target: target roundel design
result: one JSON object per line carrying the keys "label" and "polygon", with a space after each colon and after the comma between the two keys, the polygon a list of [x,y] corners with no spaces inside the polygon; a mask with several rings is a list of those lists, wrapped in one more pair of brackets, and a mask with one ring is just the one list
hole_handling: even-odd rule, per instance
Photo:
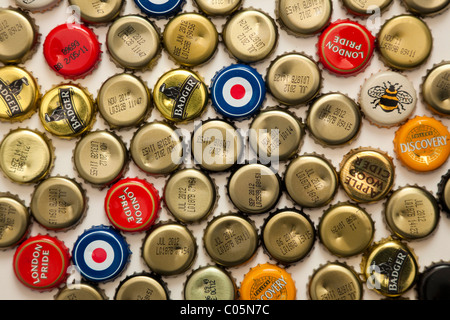
{"label": "target roundel design", "polygon": [[75,264],[83,277],[91,281],[100,282],[110,280],[119,275],[129,261],[130,252],[128,245],[122,235],[111,227],[103,226],[96,226],[84,232],[77,240],[74,245],[73,252],[73,259]]}
{"label": "target roundel design", "polygon": [[236,119],[249,117],[258,111],[264,99],[266,93],[264,80],[260,74],[253,68],[249,66],[241,64],[234,64],[223,69],[217,73],[213,80],[210,88],[212,103],[216,110],[221,114],[229,118]]}

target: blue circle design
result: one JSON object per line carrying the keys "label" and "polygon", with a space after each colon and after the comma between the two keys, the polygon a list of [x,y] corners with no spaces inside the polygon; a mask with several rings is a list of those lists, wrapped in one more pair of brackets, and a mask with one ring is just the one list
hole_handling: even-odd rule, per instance
{"label": "blue circle design", "polygon": [[[79,236],[74,245],[72,253],[72,258],[74,263],[77,267],[82,276],[88,280],[95,282],[99,282],[111,280],[120,274],[127,264],[128,263],[131,252],[127,243],[122,235],[111,227],[101,225],[92,227]],[[85,252],[88,246],[95,241],[100,241],[106,243],[111,246],[114,254],[114,258],[107,268],[100,270],[96,270],[90,267],[85,259]]]}
{"label": "blue circle design", "polygon": [[[264,100],[266,92],[264,79],[257,71],[256,69],[244,64],[233,64],[219,71],[212,79],[210,87],[210,93],[213,107],[215,108],[217,112],[226,117],[233,119],[247,118],[258,112]],[[244,79],[250,83],[252,90],[252,96],[246,104],[238,107],[230,105],[225,99],[223,92],[224,85],[231,79],[240,78]]]}
{"label": "blue circle design", "polygon": [[139,9],[147,15],[151,17],[158,18],[165,18],[173,15],[180,11],[186,0],[167,0],[167,2],[159,4],[155,1],[149,0],[134,0],[135,4],[139,7]]}

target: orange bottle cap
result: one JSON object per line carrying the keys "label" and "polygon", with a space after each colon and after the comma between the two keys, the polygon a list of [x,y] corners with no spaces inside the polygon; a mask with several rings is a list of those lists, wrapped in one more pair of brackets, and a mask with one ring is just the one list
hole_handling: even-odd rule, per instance
{"label": "orange bottle cap", "polygon": [[266,263],[264,264],[260,264],[253,268],[245,275],[240,288],[240,300],[296,300],[296,292],[295,283],[290,274],[282,268],[273,264]]}
{"label": "orange bottle cap", "polygon": [[446,126],[439,121],[433,118],[425,116],[417,116],[407,122],[399,128],[395,134],[394,143],[394,149],[398,158],[404,165],[413,170],[418,171],[430,171],[436,169],[446,162],[450,154],[450,143],[449,145],[450,134]]}

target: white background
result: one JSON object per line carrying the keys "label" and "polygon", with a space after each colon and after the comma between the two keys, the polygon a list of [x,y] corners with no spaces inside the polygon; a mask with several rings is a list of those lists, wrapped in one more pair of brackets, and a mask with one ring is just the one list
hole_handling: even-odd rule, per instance
{"label": "white background", "polygon": [[[75,178],[82,183],[89,197],[89,206],[85,220],[74,229],[64,232],[49,232],[33,221],[31,235],[48,233],[63,240],[70,250],[79,234],[93,225],[109,224],[103,209],[103,201],[107,190],[94,189],[79,178],[72,164],[72,153],[76,140],[67,141],[52,137],[57,156],[52,175],[65,175]],[[307,135],[299,153],[314,152],[326,155],[338,169],[342,158],[351,148],[372,146],[384,150],[394,157],[392,141],[396,128],[380,129],[363,120],[361,132],[357,139],[349,145],[333,149],[323,147],[317,144]],[[59,6],[48,12],[33,14],[41,34],[41,42],[37,51],[31,59],[24,64],[37,77],[43,93],[64,80],[49,69],[43,57],[42,44],[49,31],[67,20],[67,1],[63,1]],[[421,68],[404,73],[410,78],[419,94],[423,76],[433,64],[450,59],[449,48],[450,10],[441,15],[424,19],[434,35],[434,47],[430,58]],[[347,259],[340,259],[330,254],[318,240],[311,254],[302,261],[288,268],[296,283],[298,300],[307,299],[307,284],[310,276],[315,269],[328,261],[338,260],[349,264],[359,272],[361,255]],[[421,271],[433,262],[450,259],[450,219],[442,212],[438,230],[427,239],[410,243],[418,257]],[[0,299],[52,299],[58,290],[41,293],[26,288],[16,279],[12,268],[14,248],[0,252]],[[375,53],[370,65],[363,74],[348,78],[337,77],[323,71],[324,85],[322,92],[339,91],[357,99],[359,89],[366,77],[386,68]],[[288,51],[304,52],[317,60],[316,48],[317,36],[305,39],[295,38],[280,29],[280,38],[275,54],[254,66],[264,77],[269,63],[278,55]],[[105,37],[108,26],[93,28],[102,44],[103,56],[98,68],[93,74],[78,82],[85,86],[96,97],[100,86],[108,77],[121,72],[109,59],[105,44]],[[395,189],[406,184],[419,184],[435,194],[440,177],[449,169],[448,162],[436,171],[428,173],[416,173],[404,168],[395,158],[396,170]],[[164,278],[170,290],[170,299],[182,300],[182,287],[187,275],[194,269],[212,262],[205,252],[202,242],[202,234],[206,225],[205,221],[199,224],[189,225],[197,240],[198,254],[192,269],[181,275]],[[123,278],[136,272],[150,271],[141,258],[140,250],[145,233],[125,234],[133,253],[130,263],[122,275],[114,281],[99,285],[110,299],[114,296],[115,289]],[[215,56],[209,63],[195,68],[209,86],[212,75],[222,67],[235,62],[226,52],[221,42]],[[176,66],[164,51],[153,71],[137,72],[151,89],[160,75]],[[371,214],[376,226],[375,242],[390,234],[382,218],[383,201],[374,204],[362,205]],[[225,190],[227,173],[213,175],[220,192],[218,206],[213,215],[235,210],[228,200]],[[230,269],[238,285],[251,267],[271,260],[260,247],[256,256],[244,265]],[[19,195],[28,205],[34,185],[23,186],[11,182],[0,175],[0,191],[9,191]],[[36,113],[32,118],[21,123],[0,123],[1,137],[15,127],[28,127],[44,131]],[[167,177],[154,178],[143,174],[131,163],[125,176],[146,178],[161,192]],[[275,0],[244,0],[244,7],[260,8],[274,17]],[[380,23],[395,15],[406,12],[400,1],[396,0],[386,13],[382,14]],[[354,18],[347,14],[338,1],[334,0],[332,21],[342,18]],[[304,210],[317,225],[324,208]],[[133,1],[127,0],[123,14],[140,13]],[[414,115],[432,115],[419,99]],[[364,299],[370,300],[384,298],[364,287]],[[134,130],[119,131],[128,146]],[[268,214],[250,216],[259,228]],[[332,203],[349,200],[341,188]],[[284,194],[276,208],[294,205]],[[93,129],[109,128],[99,115]],[[304,106],[292,110],[304,119],[308,108]],[[213,18],[220,33],[226,18]],[[160,213],[160,221],[172,218],[164,207]],[[268,94],[264,106],[274,106],[278,103]],[[210,105],[203,118],[216,117],[214,110]],[[155,108],[148,121],[163,118]],[[197,10],[189,0],[184,11]],[[14,5],[14,0],[2,0],[2,6]],[[248,121],[236,123],[240,128],[248,128]],[[415,299],[416,295],[413,289],[404,296]],[[157,24],[163,31],[166,20],[158,20]],[[450,126],[449,119],[439,118],[445,125]],[[280,169],[280,176],[284,173],[284,162]],[[180,127],[191,129],[192,123]]]}

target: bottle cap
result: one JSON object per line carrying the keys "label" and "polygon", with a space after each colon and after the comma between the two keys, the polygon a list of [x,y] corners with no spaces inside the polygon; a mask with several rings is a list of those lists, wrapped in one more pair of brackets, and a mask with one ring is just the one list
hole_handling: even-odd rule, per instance
{"label": "bottle cap", "polygon": [[0,101],[0,120],[12,121],[21,121],[30,118],[36,110],[41,97],[39,85],[33,75],[23,68],[16,66],[5,66],[0,68],[0,95],[2,99]]}
{"label": "bottle cap", "polygon": [[158,19],[167,18],[176,14],[180,12],[186,1],[184,0],[163,0],[165,1],[157,0],[134,0],[135,3],[140,10],[144,13],[150,17]]}
{"label": "bottle cap", "polygon": [[347,96],[339,92],[335,92],[322,95],[313,101],[309,108],[306,122],[307,128],[317,142],[325,146],[334,147],[349,143],[356,137],[360,130],[361,124],[361,115],[359,107],[355,102]]}
{"label": "bottle cap", "polygon": [[229,15],[239,9],[242,4],[243,0],[230,0],[226,1],[204,0],[195,0],[194,3],[201,11],[210,16],[224,16]]}
{"label": "bottle cap", "polygon": [[396,131],[394,141],[394,150],[401,163],[412,170],[424,172],[436,169],[444,164],[450,155],[450,145],[447,143],[450,138],[450,134],[446,126],[436,119],[425,116],[417,116],[404,124]]}
{"label": "bottle cap", "polygon": [[440,181],[438,185],[437,198],[439,202],[441,208],[446,214],[450,215],[450,179],[449,181],[450,175],[450,170],[449,170],[442,176]]}
{"label": "bottle cap", "polygon": [[362,274],[366,281],[367,287],[384,296],[391,297],[397,297],[405,293],[415,285],[419,268],[416,256],[408,245],[398,240],[387,238],[374,244],[365,251],[361,262],[361,268]]}
{"label": "bottle cap", "polygon": [[249,272],[244,277],[239,290],[240,296],[240,300],[296,300],[296,289],[294,280],[288,272],[283,268],[273,264],[266,263],[264,264],[259,264],[255,267],[251,268]]}
{"label": "bottle cap", "polygon": [[90,29],[84,25],[67,23],[59,25],[50,31],[47,36],[44,43],[44,56],[50,68],[60,75],[67,79],[76,79],[83,78],[92,72],[97,66],[101,58],[101,45],[98,40],[96,34]]}
{"label": "bottle cap", "polygon": [[268,15],[258,10],[252,9],[242,9],[230,16],[223,28],[222,33],[222,38],[226,48],[231,55],[240,62],[247,63],[252,63],[260,61],[268,57],[274,50],[278,41],[278,32],[277,27],[273,19]]}
{"label": "bottle cap", "polygon": [[405,240],[413,240],[422,239],[430,235],[437,227],[440,217],[440,210],[439,205],[435,197],[428,191],[424,188],[416,186],[407,186],[395,190],[388,198],[384,206],[384,214],[386,223],[392,232],[398,237]]}
{"label": "bottle cap", "polygon": [[70,254],[67,248],[63,242],[57,238],[47,235],[38,235],[29,238],[22,243],[16,250],[14,257],[14,271],[16,276],[22,284],[32,289],[42,291],[47,291],[59,286],[64,282],[68,275],[67,270],[70,264]]}
{"label": "bottle cap", "polygon": [[74,151],[74,166],[80,177],[94,186],[101,188],[111,184],[119,179],[123,174],[126,168],[128,161],[128,155],[126,147],[121,138],[114,133],[106,130],[90,132],[81,138],[76,144]]}
{"label": "bottle cap", "polygon": [[66,230],[75,226],[81,221],[87,210],[87,198],[84,191],[79,183],[72,179],[59,176],[54,176],[46,179],[38,184],[35,188],[31,197],[30,208],[33,218],[43,227],[50,230],[57,231]]}
{"label": "bottle cap", "polygon": [[250,147],[257,153],[259,159],[263,159],[277,161],[283,161],[289,159],[297,153],[304,138],[305,133],[303,124],[300,119],[290,112],[280,108],[274,109],[266,109],[257,114],[250,125],[249,138]]}
{"label": "bottle cap", "polygon": [[214,262],[224,267],[233,267],[241,265],[253,258],[259,245],[257,229],[252,221],[242,215],[234,214],[224,214],[224,215],[214,217],[208,224],[204,232],[203,239],[204,246],[208,254]]}
{"label": "bottle cap", "polygon": [[31,220],[29,210],[21,200],[17,197],[7,193],[2,193],[0,196],[0,250],[10,248],[21,242],[26,236],[28,232]]}
{"label": "bottle cap", "polygon": [[358,148],[352,150],[344,156],[340,166],[340,183],[344,190],[351,199],[359,203],[371,203],[384,199],[393,187],[395,176],[395,167],[392,158],[385,152],[372,148]]}
{"label": "bottle cap", "polygon": [[56,300],[71,300],[69,301],[78,300],[84,301],[91,300],[108,300],[103,291],[96,286],[91,284],[86,283],[78,283],[67,286],[67,285],[58,291],[54,298]]}
{"label": "bottle cap", "polygon": [[322,81],[321,72],[316,62],[302,53],[291,52],[279,56],[270,63],[265,79],[268,90],[278,102],[291,106],[297,106],[308,102],[315,98],[321,89]]}
{"label": "bottle cap", "polygon": [[409,12],[423,16],[433,16],[442,12],[449,8],[450,0],[440,0],[429,2],[431,1],[419,0],[402,0],[402,3],[406,8]]}
{"label": "bottle cap", "polygon": [[284,183],[287,193],[294,202],[303,207],[314,208],[324,206],[330,202],[334,197],[338,189],[339,184],[338,175],[335,168],[330,161],[321,156],[314,154],[305,154],[295,158],[287,165],[284,176]]}
{"label": "bottle cap", "polygon": [[173,276],[183,273],[189,269],[195,260],[197,253],[197,249],[196,240],[191,231],[185,226],[181,224],[173,222],[164,222],[152,227],[144,240],[142,251],[142,256],[145,262],[152,271],[162,276]]}
{"label": "bottle cap", "polygon": [[426,106],[432,111],[442,116],[450,116],[450,62],[444,62],[437,65],[427,72],[427,74],[422,84],[421,89],[421,94]]}
{"label": "bottle cap", "polygon": [[34,183],[43,179],[49,174],[53,167],[55,157],[53,143],[43,134],[38,131],[22,128],[17,128],[9,132],[2,140],[0,146],[0,167],[6,177],[12,181],[17,183],[24,184]]}
{"label": "bottle cap", "polygon": [[0,21],[2,21],[2,29],[3,31],[0,38],[0,62],[7,64],[14,64],[23,63],[33,55],[36,49],[39,39],[38,28],[29,14],[18,9],[8,8],[0,8]]}
{"label": "bottle cap", "polygon": [[238,163],[244,151],[244,142],[240,133],[232,123],[219,119],[209,119],[201,123],[201,125],[194,129],[191,141],[191,148],[194,159],[203,169],[214,172],[218,172],[228,170]]}
{"label": "bottle cap", "polygon": [[191,67],[200,65],[210,60],[217,48],[219,40],[219,35],[215,26],[210,19],[201,14],[192,12],[179,14],[169,20],[165,27],[163,34],[163,44],[170,57],[177,63],[183,66]]}
{"label": "bottle cap", "polygon": [[62,0],[38,0],[34,1],[24,0],[15,0],[15,4],[22,9],[30,11],[34,13],[35,12],[43,12],[49,10],[58,5],[61,1]]}
{"label": "bottle cap", "polygon": [[159,277],[149,274],[142,273],[129,276],[122,281],[121,282],[116,290],[114,299],[117,300],[169,300],[169,294],[165,284]]}
{"label": "bottle cap", "polygon": [[137,15],[126,15],[119,18],[112,23],[107,32],[106,39],[106,43],[107,49],[113,62],[120,67],[132,70],[142,70],[150,69],[155,63],[160,54],[161,49],[160,40],[160,35],[159,31],[151,21],[144,17]]}
{"label": "bottle cap", "polygon": [[262,164],[254,163],[249,163],[242,166],[232,173],[229,179],[227,187],[229,197],[233,204],[241,211],[248,214],[260,214],[268,212],[275,207],[281,195],[281,184],[279,176],[269,167]]}
{"label": "bottle cap", "polygon": [[[375,0],[362,2],[357,0],[343,0],[342,3],[346,10],[350,13],[356,16],[369,16],[373,14],[375,10],[379,10],[380,13],[385,12],[389,7],[393,1],[391,0]],[[376,6],[376,9],[373,8]]]}
{"label": "bottle cap", "polygon": [[337,75],[344,76],[354,75],[362,71],[368,66],[373,54],[375,43],[375,37],[362,25],[356,22],[348,20],[339,20],[332,23],[323,31],[319,37],[318,46],[318,50],[319,60],[325,69]]}
{"label": "bottle cap", "polygon": [[419,274],[416,289],[418,297],[418,300],[448,300],[450,287],[450,263],[441,261],[442,262],[434,263],[432,265],[427,267],[424,271]]}
{"label": "bottle cap", "polygon": [[111,128],[126,128],[136,126],[143,122],[150,112],[152,107],[152,102],[150,90],[142,80],[142,79],[135,75],[127,73],[120,73],[109,78],[102,84],[97,97],[97,103],[100,114],[106,121]]}
{"label": "bottle cap", "polygon": [[268,219],[264,222],[261,233],[261,238],[264,248],[273,259],[280,263],[288,265],[302,260],[310,253],[313,248],[316,238],[316,233],[314,224],[308,216],[301,211],[294,209],[290,209],[286,208],[278,211],[270,215]]}
{"label": "bottle cap", "polygon": [[318,33],[323,30],[329,22],[332,14],[333,8],[332,1],[330,0],[311,2],[307,4],[302,3],[300,0],[277,0],[275,12],[278,21],[283,29],[284,29],[290,34],[300,37],[307,37]]}
{"label": "bottle cap", "polygon": [[206,86],[198,74],[190,70],[181,68],[168,71],[160,77],[154,87],[153,94],[154,104],[164,117],[170,121],[177,122],[187,122],[199,117],[205,110],[208,100],[208,91]]}
{"label": "bottle cap", "polygon": [[130,258],[131,252],[125,238],[117,231],[111,227],[102,225],[98,226],[94,226],[89,229],[84,231],[78,238],[74,244],[72,253],[73,261],[80,273],[86,280],[94,282],[104,282],[112,280],[119,276],[126,266]]}
{"label": "bottle cap", "polygon": [[320,266],[316,271],[315,269],[310,278],[308,285],[308,292],[310,300],[362,300],[363,294],[363,287],[358,275],[353,269],[346,264],[337,261],[335,262],[329,262]]}
{"label": "bottle cap", "polygon": [[143,171],[149,174],[168,174],[176,170],[180,165],[183,159],[183,150],[182,139],[180,134],[175,127],[164,122],[149,122],[140,127],[133,135],[130,145],[130,154],[135,164]]}
{"label": "bottle cap", "polygon": [[187,278],[184,288],[184,300],[200,300],[204,301],[213,300],[237,300],[237,288],[234,280],[226,270],[217,266],[207,265],[209,266],[200,267],[194,270]]}
{"label": "bottle cap", "polygon": [[263,77],[259,74],[257,70],[249,66],[242,64],[232,64],[216,73],[211,82],[210,89],[212,104],[216,111],[220,114],[228,118],[235,120],[247,118],[258,112],[265,98],[266,91]]}
{"label": "bottle cap", "polygon": [[169,212],[178,220],[185,223],[197,222],[204,219],[210,215],[215,207],[217,200],[217,194],[216,187],[212,179],[200,170],[192,168],[186,168],[173,173],[167,181],[164,188],[163,195],[164,202]]}
{"label": "bottle cap", "polygon": [[423,64],[428,58],[432,50],[433,40],[431,32],[426,23],[419,18],[411,15],[399,15],[387,20],[382,26],[377,36],[377,44],[379,52],[384,63],[393,68],[403,70],[408,70],[413,69]]}
{"label": "bottle cap", "polygon": [[81,20],[86,23],[96,25],[110,22],[115,19],[119,15],[122,8],[124,6],[125,0],[115,0],[92,2],[94,1],[73,0],[69,0],[69,5],[78,6]]}
{"label": "bottle cap", "polygon": [[125,178],[115,183],[108,191],[106,195],[104,204],[106,214],[111,223],[118,229],[125,232],[138,232],[146,230],[150,228],[158,217],[160,208],[160,197],[157,191],[153,185],[145,180],[136,178]]}
{"label": "bottle cap", "polygon": [[372,75],[369,79],[366,80],[361,88],[359,99],[361,110],[365,117],[371,122],[381,127],[389,127],[397,125],[408,119],[415,109],[417,101],[416,91],[412,83],[403,75],[397,72],[389,71],[384,71]]}
{"label": "bottle cap", "polygon": [[76,84],[69,83],[65,84],[61,84],[51,89],[44,94],[39,109],[39,116],[42,124],[48,132],[60,138],[70,139],[79,136],[92,128],[93,124],[96,119],[96,106],[90,93],[84,88]]}
{"label": "bottle cap", "polygon": [[323,214],[318,225],[318,233],[321,243],[333,254],[339,257],[348,257],[357,255],[361,253],[370,246],[373,240],[375,230],[374,223],[371,217],[363,208],[348,202],[331,205]]}

